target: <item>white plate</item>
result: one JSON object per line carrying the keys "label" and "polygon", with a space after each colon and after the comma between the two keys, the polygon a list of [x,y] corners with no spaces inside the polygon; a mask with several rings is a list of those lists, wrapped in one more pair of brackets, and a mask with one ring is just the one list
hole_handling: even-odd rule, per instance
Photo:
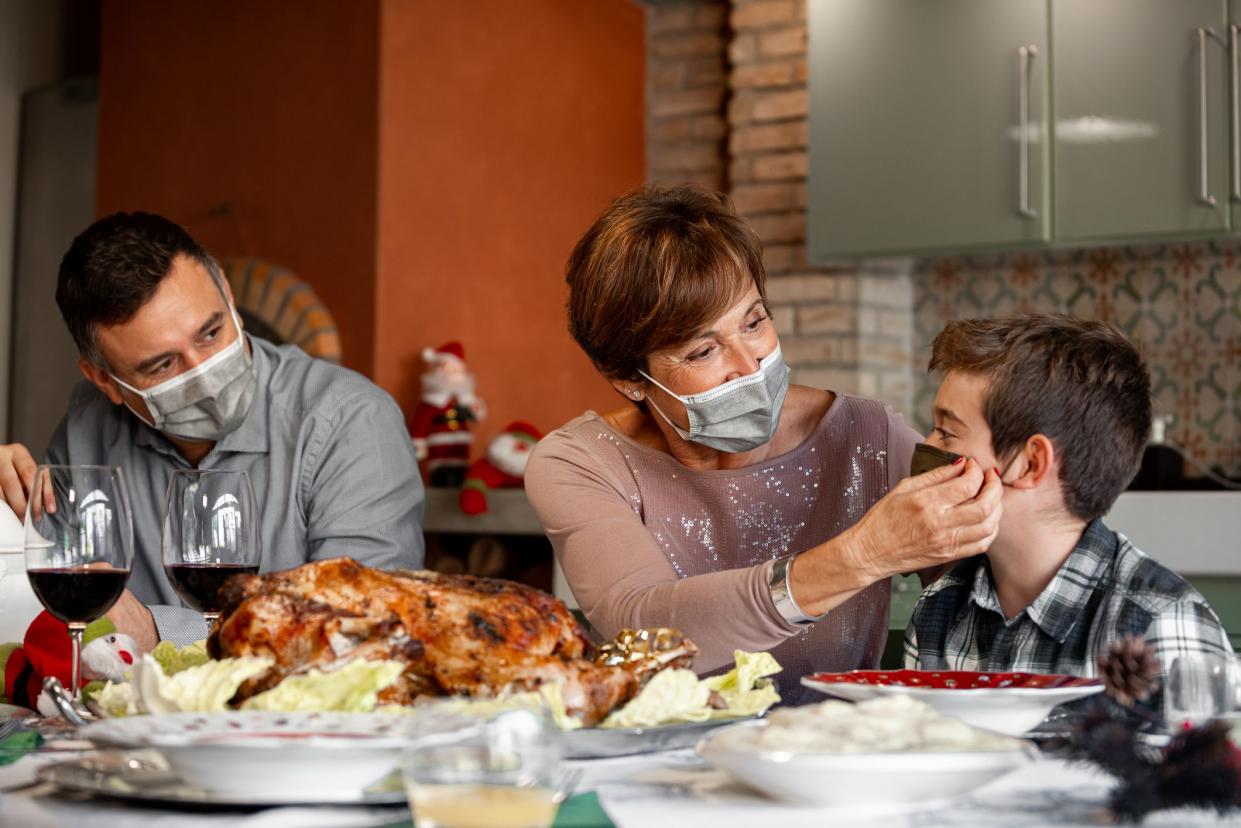
{"label": "white plate", "polygon": [[372,714],[237,711],[211,714],[188,713],[111,719],[93,723],[78,731],[80,737],[109,747],[158,749],[184,783],[216,793],[241,798],[269,798],[279,801],[300,801],[312,789],[317,801],[356,800],[363,790],[390,774],[399,760],[409,722],[405,717]]}
{"label": "white plate", "polygon": [[171,769],[164,758],[157,751],[102,751],[91,755],[42,767],[38,771],[38,778],[67,791],[144,802],[226,807],[258,807],[306,804],[361,804],[370,805],[405,804],[407,795],[394,775],[367,789],[345,796],[327,796],[318,787],[304,786],[289,795],[267,793],[246,795],[215,792],[187,784]]}
{"label": "white plate", "polygon": [[582,759],[605,758],[672,750],[691,747],[708,732],[723,727],[750,720],[755,717],[738,717],[730,719],[675,724],[640,728],[609,728],[593,727],[564,732],[563,741],[566,759]]}
{"label": "white plate", "polygon": [[721,729],[701,740],[695,749],[700,756],[750,786],[774,798],[805,805],[838,806],[909,803],[949,798],[971,791],[1034,760],[1037,751],[1029,745],[998,751],[851,753],[802,753],[758,750],[738,745],[741,728],[765,727],[767,722],[752,722]]}
{"label": "white plate", "polygon": [[[1102,692],[1102,684],[1059,687],[933,687],[894,683],[840,683],[816,680],[814,676],[802,677],[802,684],[830,696],[856,702],[893,695],[905,695],[926,703],[943,715],[957,718],[969,724],[1009,735],[1020,736],[1038,725],[1058,705]],[[928,676],[937,674],[928,671]]]}

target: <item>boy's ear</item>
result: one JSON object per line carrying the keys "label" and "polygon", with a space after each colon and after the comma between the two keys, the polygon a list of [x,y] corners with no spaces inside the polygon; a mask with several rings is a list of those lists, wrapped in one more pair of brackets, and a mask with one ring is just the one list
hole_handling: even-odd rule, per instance
{"label": "boy's ear", "polygon": [[1033,489],[1043,484],[1050,474],[1055,476],[1058,462],[1054,446],[1049,438],[1041,434],[1036,434],[1029,438],[1022,450],[1021,457],[1025,467],[1010,484],[1015,489]]}

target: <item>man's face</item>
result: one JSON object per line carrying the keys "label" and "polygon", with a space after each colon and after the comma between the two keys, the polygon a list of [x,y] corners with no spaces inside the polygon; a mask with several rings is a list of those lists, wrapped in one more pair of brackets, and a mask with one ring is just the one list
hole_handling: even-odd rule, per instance
{"label": "man's face", "polygon": [[925,442],[956,453],[974,458],[983,469],[1001,466],[992,449],[991,431],[984,417],[983,406],[989,380],[979,374],[951,371],[946,375],[936,395],[933,411],[934,428]]}
{"label": "man's face", "polygon": [[[187,255],[174,258],[171,271],[152,296],[128,322],[97,329],[97,343],[111,372],[125,383],[142,390],[159,385],[195,367],[235,341],[240,334],[232,321],[229,304],[206,268]],[[83,361],[82,370],[115,404],[126,402],[149,422],[152,418],[141,398],[116,384],[104,371]]]}

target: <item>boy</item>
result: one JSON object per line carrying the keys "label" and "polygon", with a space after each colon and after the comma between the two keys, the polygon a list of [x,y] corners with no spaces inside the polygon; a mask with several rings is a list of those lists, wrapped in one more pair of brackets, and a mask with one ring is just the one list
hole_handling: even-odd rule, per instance
{"label": "boy", "polygon": [[934,430],[927,443],[996,468],[1004,485],[1003,514],[998,535],[986,554],[957,563],[922,593],[905,634],[905,664],[910,668],[1037,672],[1095,676],[1096,658],[1125,633],[1146,637],[1165,673],[1179,654],[1233,655],[1222,625],[1203,597],[1182,578],[1156,562],[1100,521],[1138,470],[1151,423],[1150,378],[1140,354],[1123,334],[1105,323],[1061,316],[1029,315],[996,320],[980,319],[952,322],[934,338],[929,369],[945,373],[934,403]]}

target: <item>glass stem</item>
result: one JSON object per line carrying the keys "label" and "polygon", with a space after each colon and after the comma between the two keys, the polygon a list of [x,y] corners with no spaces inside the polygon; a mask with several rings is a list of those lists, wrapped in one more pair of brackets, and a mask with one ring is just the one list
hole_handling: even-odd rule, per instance
{"label": "glass stem", "polygon": [[73,622],[68,624],[72,647],[71,656],[72,669],[71,692],[74,702],[81,702],[81,652],[83,635],[86,625],[80,622]]}

